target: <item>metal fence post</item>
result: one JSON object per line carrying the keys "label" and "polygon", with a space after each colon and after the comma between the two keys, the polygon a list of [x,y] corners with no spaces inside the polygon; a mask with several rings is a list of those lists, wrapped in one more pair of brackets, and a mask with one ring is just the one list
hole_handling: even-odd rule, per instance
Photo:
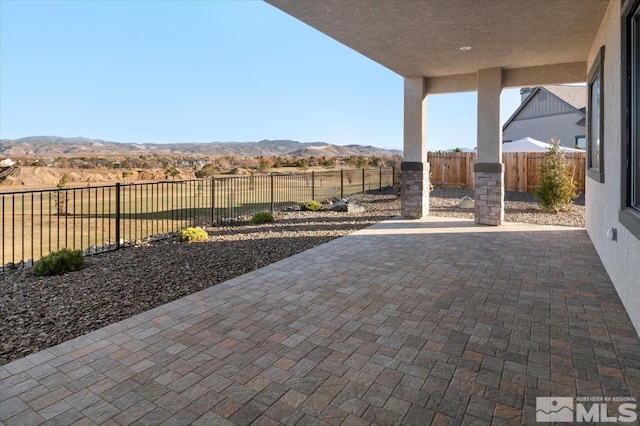
{"label": "metal fence post", "polygon": [[228,219],[231,221],[236,218],[235,217],[235,192],[236,182],[235,178],[228,178],[229,188],[230,188],[229,193],[229,210],[228,208],[229,215]]}
{"label": "metal fence post", "polygon": [[211,181],[211,226],[213,226],[216,222],[216,178],[212,176]]}
{"label": "metal fence post", "polygon": [[396,183],[396,176],[395,169],[395,165],[393,165],[392,168],[392,186],[395,187]]}
{"label": "metal fence post", "polygon": [[340,198],[344,198],[344,169],[341,169],[340,172],[340,194],[341,194]]}
{"label": "metal fence post", "polygon": [[312,170],[311,175],[312,190],[311,193],[312,193],[311,200],[315,200],[315,171],[313,171]]}
{"label": "metal fence post", "polygon": [[120,206],[121,200],[121,196],[120,192],[121,184],[116,182],[115,188],[116,186],[115,202],[116,206],[115,207],[115,217],[116,225],[115,223],[116,245],[116,250],[121,248],[120,238],[121,234],[121,213],[120,215],[121,210]]}
{"label": "metal fence post", "polygon": [[382,191],[382,167],[380,167],[379,170],[379,191]]}
{"label": "metal fence post", "polygon": [[363,168],[362,171],[362,191],[364,194],[365,190],[365,168]]}
{"label": "metal fence post", "polygon": [[270,212],[273,213],[274,211],[274,175],[272,174],[270,174]]}

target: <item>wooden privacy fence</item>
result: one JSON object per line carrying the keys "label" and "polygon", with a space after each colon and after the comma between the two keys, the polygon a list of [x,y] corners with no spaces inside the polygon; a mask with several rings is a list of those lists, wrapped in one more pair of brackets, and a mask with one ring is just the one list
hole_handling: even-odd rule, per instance
{"label": "wooden privacy fence", "polygon": [[[430,164],[431,180],[434,187],[451,188],[461,188],[474,189],[474,173],[473,169],[476,162],[476,153],[454,152],[449,153],[437,152],[428,152],[428,160]],[[545,152],[522,152],[518,153],[503,153],[503,162],[505,166],[505,191],[533,192],[538,184],[539,174],[539,169],[544,160]],[[585,162],[586,154],[582,152],[566,152],[565,157],[573,169],[573,176],[578,193],[584,193],[585,187]]]}

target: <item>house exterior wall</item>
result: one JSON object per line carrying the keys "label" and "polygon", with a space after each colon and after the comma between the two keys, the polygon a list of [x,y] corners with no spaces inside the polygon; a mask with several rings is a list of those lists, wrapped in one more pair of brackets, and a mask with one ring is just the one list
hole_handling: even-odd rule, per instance
{"label": "house exterior wall", "polygon": [[561,114],[575,112],[575,108],[574,108],[556,96],[547,92],[546,90],[538,90],[533,97],[518,114],[514,119],[514,121],[519,120],[528,119]]}
{"label": "house exterior wall", "polygon": [[[636,329],[640,334],[640,240],[628,231],[618,220],[618,215],[621,205],[621,134],[621,56],[620,0],[614,0],[609,5],[601,26],[589,53],[588,68],[593,64],[601,46],[605,45],[604,72],[604,184],[587,177],[586,182],[586,225],[587,231]],[[617,241],[612,241],[610,234],[611,228],[617,228]]]}
{"label": "house exterior wall", "polygon": [[575,124],[584,116],[576,112],[563,114],[546,116],[535,118],[514,120],[503,130],[503,141],[513,141],[527,137],[549,143],[552,137],[560,140],[562,146],[574,148],[576,143],[575,136],[586,136],[586,126],[579,126]]}

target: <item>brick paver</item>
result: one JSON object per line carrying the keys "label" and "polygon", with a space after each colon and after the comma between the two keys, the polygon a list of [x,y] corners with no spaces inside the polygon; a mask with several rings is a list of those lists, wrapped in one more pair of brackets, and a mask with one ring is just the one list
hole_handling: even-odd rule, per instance
{"label": "brick paver", "polygon": [[536,396],[603,396],[640,398],[640,341],[584,229],[509,224],[501,227],[484,227],[455,219],[431,218],[418,221],[390,220],[216,286],[0,367],[0,423],[5,424],[206,424],[273,425],[346,424],[488,424],[535,423]]}

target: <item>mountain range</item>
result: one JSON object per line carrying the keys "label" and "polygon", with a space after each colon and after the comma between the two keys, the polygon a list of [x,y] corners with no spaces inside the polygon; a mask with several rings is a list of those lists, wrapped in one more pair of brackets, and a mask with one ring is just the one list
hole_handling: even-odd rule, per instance
{"label": "mountain range", "polygon": [[7,157],[37,157],[41,158],[63,156],[132,156],[156,154],[181,156],[188,155],[211,155],[256,156],[280,156],[293,155],[301,157],[314,156],[318,157],[322,156],[331,157],[335,156],[346,157],[352,155],[366,156],[401,155],[402,151],[392,150],[354,144],[341,146],[323,142],[301,142],[289,140],[264,140],[257,142],[223,142],[201,143],[170,143],[166,144],[152,143],[145,144],[112,142],[81,137],[74,137],[70,138],[54,136],[31,136],[26,138],[0,140],[0,156]]}

